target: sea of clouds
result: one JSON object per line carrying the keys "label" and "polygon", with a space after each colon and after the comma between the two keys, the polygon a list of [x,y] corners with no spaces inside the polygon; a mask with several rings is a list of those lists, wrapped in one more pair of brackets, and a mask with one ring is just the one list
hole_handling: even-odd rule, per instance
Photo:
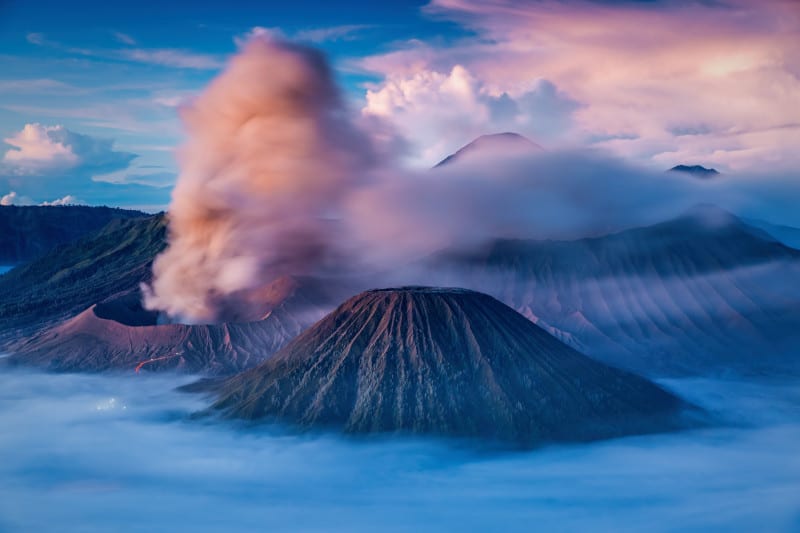
{"label": "sea of clouds", "polygon": [[439,441],[412,439],[351,440],[332,435],[297,436],[269,427],[249,428],[188,417],[204,405],[203,397],[176,392],[173,388],[193,379],[185,376],[122,376],[60,375],[3,370],[0,374],[0,489],[0,531],[356,531],[529,530],[590,531],[797,531],[800,525],[800,458],[795,451],[800,438],[800,385],[784,382],[715,381],[700,379],[666,381],[665,385],[711,410],[722,422],[719,427],[658,436],[636,437],[584,445],[554,446],[523,453],[488,453]]}

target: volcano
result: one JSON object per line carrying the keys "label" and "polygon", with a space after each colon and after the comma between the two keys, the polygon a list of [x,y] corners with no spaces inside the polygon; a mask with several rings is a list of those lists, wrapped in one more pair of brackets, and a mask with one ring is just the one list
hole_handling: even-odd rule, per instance
{"label": "volcano", "polygon": [[454,285],[485,292],[501,300],[577,350],[603,362],[651,377],[670,377],[692,375],[779,375],[800,373],[800,253],[722,209],[700,205],[674,219],[650,226],[630,229],[613,234],[570,241],[498,240],[475,252],[434,256],[425,271],[436,273],[425,280],[438,285]]}
{"label": "volcano", "polygon": [[406,287],[397,289],[370,290],[348,300],[261,365],[209,387],[219,396],[208,412],[219,411],[225,417],[253,420],[262,419],[284,422],[304,428],[333,428],[348,433],[412,433],[483,439],[526,447],[552,441],[580,441],[668,430],[680,426],[680,413],[687,404],[642,377],[598,363],[564,344],[509,307],[487,295],[463,289]]}
{"label": "volcano", "polygon": [[715,177],[720,174],[715,168],[707,168],[701,165],[686,165],[680,164],[669,169],[669,172],[677,172],[686,174],[703,179],[707,179]]}
{"label": "volcano", "polygon": [[529,139],[519,134],[511,132],[500,133],[484,135],[479,137],[448,156],[434,166],[435,168],[471,160],[477,156],[482,157],[498,157],[526,155],[543,151],[543,148]]}
{"label": "volcano", "polygon": [[217,376],[233,374],[255,365],[270,356],[300,332],[332,309],[345,297],[359,291],[338,280],[291,276],[277,278],[252,295],[259,313],[238,317],[221,324],[184,324],[159,322],[159,314],[142,309],[140,285],[151,280],[153,259],[166,247],[167,220],[163,214],[150,217],[113,221],[100,231],[68,245],[58,247],[38,259],[0,277],[0,350],[13,354],[0,360],[3,366],[34,366],[55,372],[154,371],[162,370],[196,372]]}
{"label": "volcano", "polygon": [[53,372],[152,371],[178,371],[200,373],[213,376],[230,375],[254,366],[273,354],[304,329],[323,316],[335,303],[323,307],[323,302],[330,301],[324,285],[313,280],[284,277],[271,284],[267,312],[256,320],[215,324],[159,323],[159,313],[143,309],[139,293],[131,293],[96,304],[63,323],[17,343],[14,354],[2,360],[4,364],[14,366],[36,366]]}

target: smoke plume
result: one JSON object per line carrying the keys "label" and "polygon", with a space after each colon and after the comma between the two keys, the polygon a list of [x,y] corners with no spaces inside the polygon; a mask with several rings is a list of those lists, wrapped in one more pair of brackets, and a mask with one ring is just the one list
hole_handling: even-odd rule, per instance
{"label": "smoke plume", "polygon": [[[189,139],[180,154],[181,172],[170,208],[170,247],[155,261],[153,285],[143,287],[146,307],[163,311],[173,319],[194,323],[253,320],[267,313],[272,282],[283,276],[334,274],[347,276],[368,271],[384,273],[368,285],[385,285],[390,272],[443,248],[467,249],[497,238],[571,239],[608,233],[667,220],[699,203],[710,203],[752,218],[762,218],[790,225],[800,224],[796,206],[800,198],[800,187],[794,175],[725,176],[710,180],[639,167],[594,150],[529,151],[509,153],[496,144],[458,155],[445,165],[429,170],[404,170],[393,164],[396,158],[385,139],[392,125],[352,119],[346,111],[325,59],[314,50],[261,35],[252,38],[218,78],[183,113]],[[399,277],[413,283],[430,283],[431,275],[425,271]]]}
{"label": "smoke plume", "polygon": [[302,274],[324,262],[329,252],[330,217],[335,217],[343,193],[368,170],[371,154],[368,141],[351,126],[331,72],[323,56],[317,51],[261,35],[250,40],[206,90],[181,113],[189,136],[179,155],[181,170],[169,211],[170,236],[168,249],[155,260],[153,285],[144,288],[146,307],[163,311],[179,320],[196,323],[251,319],[263,312],[255,296],[272,281],[285,274]]}

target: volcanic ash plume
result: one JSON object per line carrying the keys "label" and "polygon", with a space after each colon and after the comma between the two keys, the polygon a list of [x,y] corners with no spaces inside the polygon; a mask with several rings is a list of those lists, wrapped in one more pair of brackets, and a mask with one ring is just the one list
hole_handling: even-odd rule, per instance
{"label": "volcanic ash plume", "polygon": [[249,41],[227,67],[182,114],[189,136],[179,155],[181,170],[169,211],[170,235],[168,248],[154,263],[152,285],[143,287],[146,308],[163,311],[173,319],[195,323],[253,319],[263,312],[257,300],[258,290],[284,274],[304,274],[322,263],[328,252],[330,218],[336,216],[343,195],[364,172],[370,159],[368,144],[349,123],[340,96],[324,57],[314,50],[262,36]]}

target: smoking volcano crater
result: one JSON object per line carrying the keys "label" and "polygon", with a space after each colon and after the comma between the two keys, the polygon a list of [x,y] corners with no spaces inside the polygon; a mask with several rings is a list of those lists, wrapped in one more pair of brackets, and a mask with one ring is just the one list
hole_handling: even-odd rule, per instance
{"label": "smoking volcano crater", "polygon": [[580,441],[671,430],[684,426],[686,403],[648,380],[588,358],[544,331],[516,311],[487,295],[465,289],[424,287],[404,287],[367,291],[348,300],[271,357],[254,368],[226,380],[190,386],[188,390],[211,390],[217,398],[206,414],[217,412],[227,418],[280,421],[302,428],[332,428],[348,433],[412,433],[484,439],[526,447],[557,441]]}
{"label": "smoking volcano crater", "polygon": [[95,372],[112,370],[135,371],[153,371],[174,370],[219,375],[229,375],[251,367],[267,358],[332,308],[338,300],[329,295],[324,285],[313,280],[285,277],[277,280],[261,292],[263,315],[240,321],[211,324],[164,323],[161,313],[143,308],[139,293],[131,293],[93,305],[73,318],[24,342],[6,364],[34,365],[53,371],[74,371]]}

